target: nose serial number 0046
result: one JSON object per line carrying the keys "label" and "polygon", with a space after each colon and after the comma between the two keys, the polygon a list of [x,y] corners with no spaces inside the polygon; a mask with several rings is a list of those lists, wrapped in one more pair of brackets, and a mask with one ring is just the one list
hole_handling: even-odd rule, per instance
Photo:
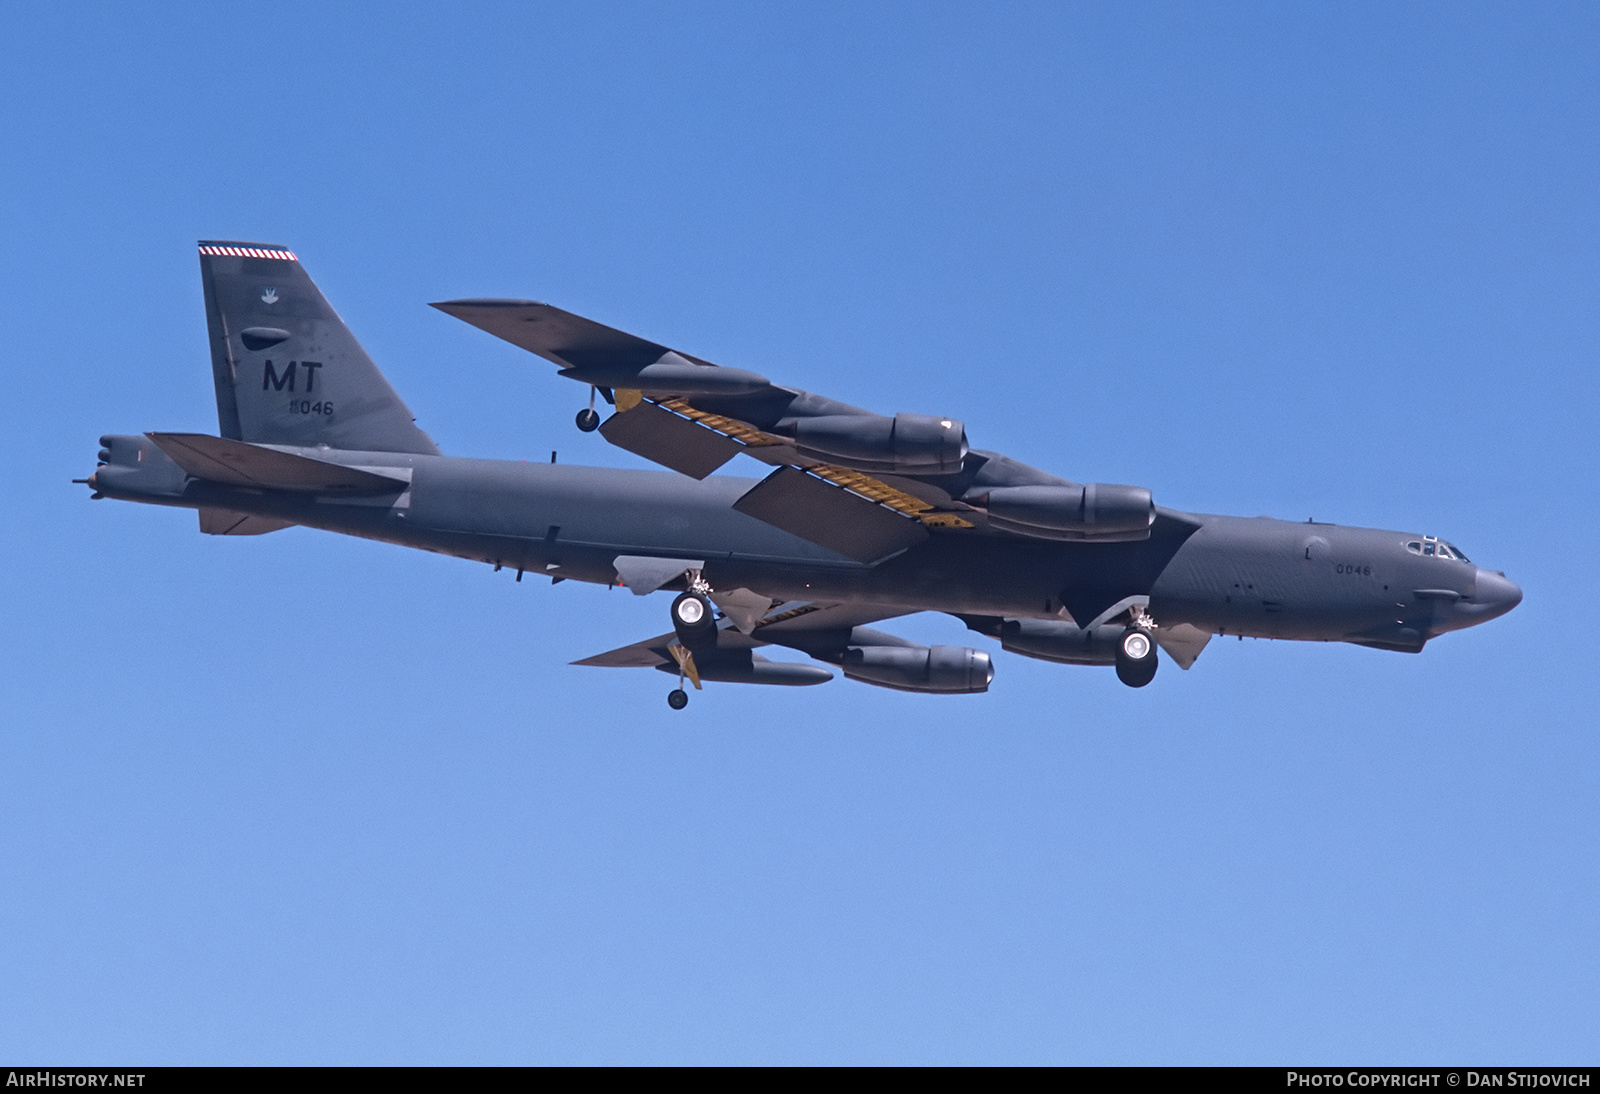
{"label": "nose serial number 0046", "polygon": [[1335,565],[1335,572],[1338,574],[1345,574],[1370,577],[1372,572],[1370,564],[1354,564],[1340,563]]}

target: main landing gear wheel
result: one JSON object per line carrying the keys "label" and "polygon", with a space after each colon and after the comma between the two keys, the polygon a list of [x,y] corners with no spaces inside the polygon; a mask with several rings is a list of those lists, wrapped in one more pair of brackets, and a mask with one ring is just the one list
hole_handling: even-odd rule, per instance
{"label": "main landing gear wheel", "polygon": [[686,592],[679,595],[671,605],[671,615],[673,626],[680,643],[687,649],[695,649],[714,634],[716,627],[715,618],[709,601],[698,593]]}
{"label": "main landing gear wheel", "polygon": [[682,710],[687,706],[689,699],[687,692],[681,688],[677,688],[670,692],[667,698],[668,704],[673,710]]}
{"label": "main landing gear wheel", "polygon": [[1152,681],[1158,666],[1156,645],[1150,631],[1134,627],[1125,631],[1118,642],[1115,665],[1117,676],[1126,685],[1137,688],[1145,686]]}

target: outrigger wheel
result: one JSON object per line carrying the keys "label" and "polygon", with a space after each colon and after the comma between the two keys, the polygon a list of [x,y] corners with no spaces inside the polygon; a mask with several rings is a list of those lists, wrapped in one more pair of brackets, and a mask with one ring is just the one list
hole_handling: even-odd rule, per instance
{"label": "outrigger wheel", "polygon": [[689,699],[687,692],[680,687],[670,692],[667,698],[668,703],[671,708],[675,710],[682,710],[687,706]]}
{"label": "outrigger wheel", "polygon": [[594,407],[596,389],[592,384],[588,408],[578,412],[575,419],[578,430],[586,433],[595,431],[600,426],[600,418]]}
{"label": "outrigger wheel", "polygon": [[1137,688],[1145,686],[1152,681],[1158,666],[1156,645],[1150,631],[1137,627],[1129,627],[1122,635],[1118,642],[1115,665],[1117,676],[1126,685]]}

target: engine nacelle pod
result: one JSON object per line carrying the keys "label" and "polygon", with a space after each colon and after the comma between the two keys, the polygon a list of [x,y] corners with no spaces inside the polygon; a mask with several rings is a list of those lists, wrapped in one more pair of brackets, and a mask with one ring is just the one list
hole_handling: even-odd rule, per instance
{"label": "engine nacelle pod", "polygon": [[916,647],[867,646],[846,648],[841,666],[847,677],[871,684],[906,691],[932,693],[980,693],[986,691],[994,673],[992,662],[986,653],[971,648],[950,646]]}
{"label": "engine nacelle pod", "polygon": [[863,415],[831,415],[794,419],[790,429],[802,456],[835,462],[860,470],[895,471],[918,474],[954,473],[961,470],[968,448],[963,423],[952,419],[918,414],[899,414],[895,416]]}
{"label": "engine nacelle pod", "polygon": [[1150,490],[1140,487],[1111,484],[1089,484],[1085,486],[1041,485],[993,488],[973,501],[987,509],[991,523],[1001,528],[1037,534],[1059,533],[1065,537],[1087,539],[1137,539],[1147,537],[1155,516],[1155,510]]}
{"label": "engine nacelle pod", "polygon": [[1118,643],[1126,628],[1121,625],[1104,624],[1087,631],[1068,621],[1026,619],[1008,620],[1003,621],[999,632],[1002,648],[1007,651],[1038,659],[1060,663],[1083,665],[1111,665],[1115,663]]}

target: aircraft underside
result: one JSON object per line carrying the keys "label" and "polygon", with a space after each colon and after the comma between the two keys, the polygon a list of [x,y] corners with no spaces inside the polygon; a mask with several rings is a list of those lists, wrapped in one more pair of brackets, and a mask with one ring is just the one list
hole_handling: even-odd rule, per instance
{"label": "aircraft underside", "polygon": [[[197,509],[203,533],[256,535],[298,525],[423,549],[549,578],[672,593],[667,632],[575,663],[605,667],[653,667],[678,677],[671,705],[687,704],[686,684],[720,681],[806,686],[833,678],[824,663],[863,683],[913,692],[982,693],[994,678],[990,655],[966,646],[922,646],[869,625],[922,610],[947,613],[1014,654],[1068,664],[1111,666],[1126,685],[1150,684],[1162,652],[1187,670],[1215,634],[1345,642],[1416,653],[1433,636],[1502,615],[1520,600],[1520,589],[1434,537],[1321,524],[1202,516],[1161,508],[1143,487],[1071,482],[969,445],[959,420],[916,414],[879,415],[698,359],[540,303],[500,300],[459,301],[435,306],[550,361],[589,390],[576,426],[670,469],[659,473],[444,457],[287,250],[265,244],[204,243],[200,247],[221,435],[169,433],[103,437],[98,469],[86,481],[98,496]],[[770,469],[760,480],[712,474],[741,454]],[[798,650],[822,665],[769,661],[757,651],[772,645]]]}

